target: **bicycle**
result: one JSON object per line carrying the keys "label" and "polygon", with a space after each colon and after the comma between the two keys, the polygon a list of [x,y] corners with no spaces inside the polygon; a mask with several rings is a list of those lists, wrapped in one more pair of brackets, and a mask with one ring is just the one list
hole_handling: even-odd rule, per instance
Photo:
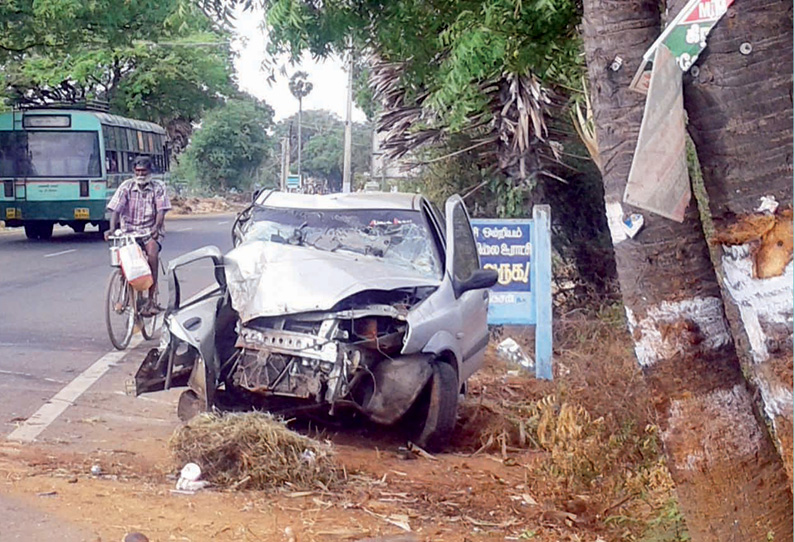
{"label": "bicycle", "polygon": [[[137,326],[145,340],[151,340],[156,332],[159,313],[147,315],[142,314],[141,310],[149,296],[144,296],[144,292],[138,292],[131,286],[124,275],[121,265],[119,251],[124,246],[135,243],[140,239],[148,238],[149,234],[119,234],[109,236],[111,259],[111,266],[115,268],[108,280],[105,298],[105,321],[110,341],[117,350],[125,350],[129,344]],[[166,276],[163,261],[159,258],[160,278]],[[159,297],[161,279],[158,283],[155,293],[155,303]]]}

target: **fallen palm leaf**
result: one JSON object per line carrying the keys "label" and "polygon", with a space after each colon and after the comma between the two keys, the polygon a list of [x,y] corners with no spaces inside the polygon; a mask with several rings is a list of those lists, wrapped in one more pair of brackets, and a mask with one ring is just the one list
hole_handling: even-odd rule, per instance
{"label": "fallen palm leaf", "polygon": [[288,486],[297,491],[307,491],[319,487],[327,492],[329,486],[341,483],[341,471],[332,460],[330,446],[306,437],[288,429],[285,424],[268,414],[254,412],[250,413],[214,414],[202,414],[177,430],[169,441],[169,447],[176,462],[180,466],[188,462],[199,463],[203,473],[203,478],[218,486],[235,489],[260,489]]}

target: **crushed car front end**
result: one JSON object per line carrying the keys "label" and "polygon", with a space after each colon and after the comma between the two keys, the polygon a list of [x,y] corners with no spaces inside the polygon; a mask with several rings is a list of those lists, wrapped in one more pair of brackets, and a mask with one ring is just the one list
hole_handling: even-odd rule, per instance
{"label": "crushed car front end", "polygon": [[[216,249],[203,249],[181,257],[168,268],[169,288],[177,292],[166,315],[161,347],[150,352],[136,375],[133,389],[137,394],[181,385],[190,387],[180,400],[179,413],[183,419],[216,405],[219,392],[254,405],[262,401],[269,410],[276,403],[296,408],[321,408],[333,415],[340,409],[353,409],[380,424],[394,424],[425,396],[428,404],[441,401],[442,417],[430,414],[427,435],[452,432],[457,398],[462,381],[478,366],[471,362],[465,375],[461,369],[464,356],[460,346],[464,327],[459,298],[444,265],[443,233],[429,223],[428,216],[414,209],[310,209],[272,208],[261,206],[248,213],[249,223],[237,229],[241,240],[232,251],[221,257]],[[198,297],[181,304],[176,269],[209,254],[215,263],[217,285]]]}

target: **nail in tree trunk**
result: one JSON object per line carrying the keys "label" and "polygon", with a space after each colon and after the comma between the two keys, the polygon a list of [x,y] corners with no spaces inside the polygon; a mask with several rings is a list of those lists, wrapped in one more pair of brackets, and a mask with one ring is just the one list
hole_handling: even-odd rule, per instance
{"label": "nail in tree trunk", "polygon": [[[791,540],[791,497],[783,466],[762,423],[755,416],[752,398],[744,379],[725,316],[720,292],[695,203],[691,203],[681,224],[621,203],[640,126],[645,98],[627,88],[644,52],[661,32],[659,4],[656,0],[584,0],[584,39],[607,209],[621,290],[637,358],[650,385],[669,467],[675,481],[677,494],[693,541],[763,541],[772,533],[776,540]],[[643,213],[646,224],[635,238],[627,238],[621,219],[631,213]],[[622,57],[622,66],[616,72],[610,68],[616,56]]]}
{"label": "nail in tree trunk", "polygon": [[[685,76],[685,101],[690,121],[689,130],[696,145],[709,201],[709,209],[717,230],[715,240],[719,246],[718,269],[722,277],[726,310],[742,362],[753,384],[760,392],[763,409],[771,424],[776,445],[784,461],[790,483],[792,478],[792,306],[794,278],[792,270],[792,43],[792,0],[741,0],[735,2],[708,37],[707,47],[696,65],[696,75]],[[771,202],[772,197],[779,205],[776,210],[759,211],[763,201]]]}

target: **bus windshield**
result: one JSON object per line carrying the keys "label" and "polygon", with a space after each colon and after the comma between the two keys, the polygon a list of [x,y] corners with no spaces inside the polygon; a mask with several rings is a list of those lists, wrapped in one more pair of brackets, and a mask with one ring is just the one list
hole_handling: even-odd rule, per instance
{"label": "bus windshield", "polygon": [[0,176],[5,177],[101,177],[99,138],[97,132],[61,131],[0,131]]}

